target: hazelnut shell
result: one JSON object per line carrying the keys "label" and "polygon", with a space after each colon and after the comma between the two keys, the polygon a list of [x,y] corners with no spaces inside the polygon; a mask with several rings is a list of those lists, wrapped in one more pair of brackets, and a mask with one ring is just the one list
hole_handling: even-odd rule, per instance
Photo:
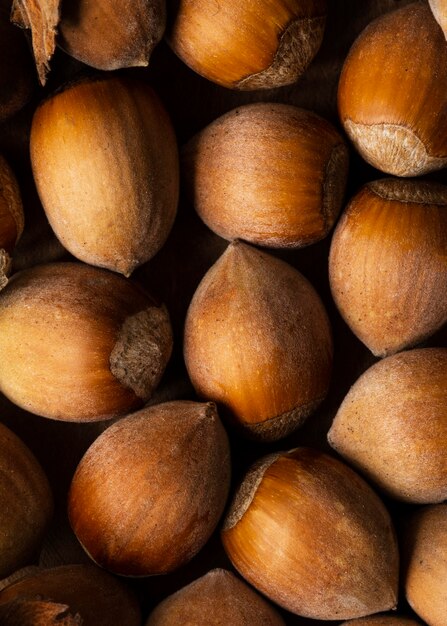
{"label": "hazelnut shell", "polygon": [[123,77],[114,76],[96,80],[84,81],[71,86],[44,101],[35,112],[32,123],[30,145],[33,172],[39,195],[49,221],[56,235],[69,252],[84,262],[106,268],[129,276],[136,267],[152,258],[164,243],[174,222],[178,198],[178,156],[175,136],[168,116],[154,91],[145,83]]}
{"label": "hazelnut shell", "polygon": [[333,350],[330,324],[322,302],[312,286],[298,271],[286,263],[241,242],[233,242],[205,275],[194,295],[186,316],[184,343],[184,356],[189,375],[198,395],[221,404],[232,421],[251,437],[272,441],[284,436],[300,425],[317,407],[325,397],[330,383]]}
{"label": "hazelnut shell", "polygon": [[170,572],[187,562],[203,547],[215,528],[224,508],[229,488],[230,470],[230,454],[228,440],[214,405],[183,401],[174,401],[144,409],[116,423],[105,431],[92,445],[81,460],[73,479],[69,493],[68,510],[71,525],[84,549],[97,564],[117,574],[132,576],[145,576]]}
{"label": "hazelnut shell", "polygon": [[53,499],[48,481],[39,463],[25,444],[11,431],[7,427],[0,423],[0,578],[6,577],[25,564],[34,557],[50,521],[53,511]]}
{"label": "hazelnut shell", "polygon": [[447,348],[427,348],[404,352],[387,358],[368,369],[351,388],[338,411],[328,435],[329,442],[334,449],[388,495],[399,500],[416,503],[434,503],[447,499]]}
{"label": "hazelnut shell", "polygon": [[417,344],[431,335],[447,322],[447,187],[429,181],[386,179],[368,183],[351,201],[339,220],[332,239],[329,261],[329,275],[332,294],[339,311],[354,333],[376,356],[386,356]]}
{"label": "hazelnut shell", "polygon": [[238,108],[217,119],[189,141],[183,151],[184,174],[193,204],[202,220],[216,233],[228,240],[239,239],[269,247],[300,247],[318,241],[327,235],[340,211],[345,187],[348,167],[348,150],[342,138],[331,124],[313,113],[285,104],[258,103]]}
{"label": "hazelnut shell", "polygon": [[373,166],[385,172],[399,176],[416,176],[447,166],[447,43],[428,6],[422,2],[415,2],[379,17],[362,32],[352,47],[345,61],[339,82],[338,101],[340,117],[348,135],[363,158]]}
{"label": "hazelnut shell", "polygon": [[168,30],[168,40],[173,50],[189,67],[209,80],[231,89],[248,90],[278,87],[294,83],[305,70],[319,49],[323,37],[327,11],[327,0],[277,0],[273,3],[268,0],[257,0],[256,4],[248,0],[229,0],[217,4],[212,0],[171,0],[171,24]]}
{"label": "hazelnut shell", "polygon": [[172,332],[168,315],[164,307],[157,306],[150,297],[135,285],[118,275],[85,265],[72,263],[56,263],[40,266],[15,274],[0,295],[0,390],[11,400],[28,411],[54,419],[70,421],[89,421],[110,418],[140,407],[151,395],[160,380],[172,350]]}
{"label": "hazelnut shell", "polygon": [[250,587],[228,571],[221,569],[215,569],[167,598],[156,607],[146,622],[145,626],[176,626],[180,624],[190,624],[196,626],[220,626],[225,623],[234,626],[247,626],[251,625],[266,626],[284,626],[284,621],[276,611],[259,595]]}
{"label": "hazelnut shell", "polygon": [[398,554],[395,535],[389,515],[381,501],[367,484],[346,465],[316,450],[298,448],[288,453],[271,454],[254,465],[238,489],[223,526],[222,537],[223,544],[233,564],[243,577],[269,598],[291,612],[314,619],[335,620],[355,618],[394,608],[397,601],[398,569]]}
{"label": "hazelnut shell", "polygon": [[20,192],[17,181],[11,169],[4,158],[0,154],[0,289],[6,285],[11,268],[11,256],[14,248],[23,231],[24,225],[24,215]]}

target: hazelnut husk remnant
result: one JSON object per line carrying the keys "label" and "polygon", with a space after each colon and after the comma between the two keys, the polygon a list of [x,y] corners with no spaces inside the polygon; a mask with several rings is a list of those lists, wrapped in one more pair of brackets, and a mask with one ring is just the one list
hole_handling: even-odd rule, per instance
{"label": "hazelnut husk remnant", "polygon": [[139,265],[152,258],[165,242],[175,219],[178,197],[178,156],[176,140],[170,120],[155,92],[146,83],[123,77],[113,76],[106,78],[81,82],[71,86],[44,101],[35,112],[32,124],[30,146],[33,172],[39,195],[52,228],[66,249],[82,261],[119,272],[127,276]]}
{"label": "hazelnut husk remnant", "polygon": [[386,614],[375,615],[348,621],[343,623],[341,626],[420,626],[419,622],[408,617]]}
{"label": "hazelnut husk remnant", "polygon": [[160,380],[172,350],[172,332],[166,308],[154,304],[150,297],[133,283],[113,273],[76,263],[58,263],[39,266],[16,274],[0,295],[0,390],[16,404],[36,414],[55,419],[80,422],[110,418],[140,407],[151,395]]}
{"label": "hazelnut husk remnant", "polygon": [[415,2],[379,17],[362,32],[354,44],[344,64],[340,79],[338,97],[340,117],[347,133],[361,155],[368,163],[385,172],[399,176],[415,176],[446,167],[447,163],[447,43],[428,6],[421,2]]}
{"label": "hazelnut husk remnant", "polygon": [[294,83],[306,69],[319,49],[323,37],[327,11],[327,0],[278,0],[273,3],[269,0],[228,0],[216,4],[215,0],[201,0],[193,2],[186,0],[171,0],[172,20],[168,32],[168,40],[173,50],[189,67],[209,80],[231,89],[248,90],[278,87]]}
{"label": "hazelnut husk remnant", "polygon": [[207,542],[218,522],[224,508],[229,488],[230,472],[230,452],[227,436],[217,414],[215,405],[184,401],[174,401],[144,409],[112,425],[89,448],[76,470],[69,493],[68,514],[73,529],[84,549],[97,564],[117,574],[132,576],[144,576],[171,572],[190,560]]}
{"label": "hazelnut husk remnant", "polygon": [[228,571],[221,569],[214,569],[204,576],[170,596],[157,606],[148,619],[145,626],[176,626],[180,624],[190,624],[196,626],[219,626],[226,624],[233,626],[284,626],[284,621],[277,612],[259,595],[251,588]]}
{"label": "hazelnut husk remnant", "polygon": [[14,248],[23,231],[24,225],[24,215],[20,191],[15,177],[11,169],[3,157],[0,154],[0,290],[7,284],[12,262],[11,256]]}
{"label": "hazelnut husk remnant", "polygon": [[408,502],[421,503],[435,503],[447,499],[447,348],[427,348],[400,353],[375,364],[362,375],[350,390],[339,409],[328,435],[329,442],[334,449],[391,497]]}
{"label": "hazelnut husk remnant", "polygon": [[445,37],[447,36],[447,3],[443,0],[428,0],[431,9],[436,20],[441,27]]}
{"label": "hazelnut husk remnant", "polygon": [[447,503],[428,506],[414,512],[411,517],[402,541],[403,565],[403,583],[407,600],[415,612],[430,626],[445,626],[447,613]]}
{"label": "hazelnut husk remnant", "polygon": [[47,479],[39,463],[25,444],[5,426],[0,423],[0,578],[8,576],[35,556],[53,513],[53,499]]}
{"label": "hazelnut husk remnant", "polygon": [[298,271],[286,263],[241,242],[233,242],[207,273],[200,284],[191,302],[185,323],[184,354],[189,375],[198,395],[221,404],[235,424],[252,437],[265,440],[279,439],[298,427],[317,407],[325,397],[330,383],[333,348],[330,324],[322,302],[312,286]]}
{"label": "hazelnut husk remnant", "polygon": [[[36,625],[41,623],[37,621],[36,616],[43,608],[38,601],[46,605],[46,610],[60,613],[63,606],[66,613],[77,616],[83,626],[109,626],[113,623],[128,626],[141,626],[141,612],[136,597],[122,582],[94,565],[84,564],[81,565],[69,565],[40,570],[15,582],[0,592],[0,612],[14,611],[21,612],[26,609],[35,622],[30,620],[30,624]],[[42,626],[48,625],[45,621]]]}
{"label": "hazelnut husk remnant", "polygon": [[430,182],[384,179],[367,184],[351,201],[335,229],[330,250],[329,273],[332,294],[339,310],[355,335],[377,356],[383,357],[412,346],[429,337],[447,321],[447,187]]}
{"label": "hazelnut husk remnant", "polygon": [[166,23],[166,11],[165,0],[133,0],[131,7],[126,0],[63,0],[13,0],[12,21],[22,28],[31,29],[33,49],[38,73],[41,84],[45,84],[50,67],[50,61],[55,51],[56,43],[60,43],[62,48],[75,58],[97,69],[108,70],[148,65],[152,51],[162,38]]}
{"label": "hazelnut husk remnant", "polygon": [[398,569],[398,554],[395,535],[389,515],[379,498],[359,476],[343,463],[318,451],[307,448],[298,448],[288,453],[275,453],[263,458],[254,465],[241,484],[225,520],[222,535],[223,544],[234,566],[256,588],[279,605],[296,614],[315,619],[335,620],[355,618],[394,608],[397,601]]}
{"label": "hazelnut husk remnant", "polygon": [[237,108],[216,120],[190,140],[183,150],[185,177],[192,201],[199,215],[212,230],[226,239],[240,239],[268,247],[299,247],[310,244],[324,238],[332,227],[341,208],[348,170],[348,151],[344,141],[332,125],[314,113],[285,104],[258,103]]}

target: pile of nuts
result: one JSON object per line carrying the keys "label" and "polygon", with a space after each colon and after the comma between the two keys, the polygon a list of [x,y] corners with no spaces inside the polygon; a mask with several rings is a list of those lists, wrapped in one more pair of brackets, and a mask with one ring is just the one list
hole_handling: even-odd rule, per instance
{"label": "pile of nuts", "polygon": [[0,0],[0,624],[7,626],[143,626],[276,626],[326,620],[361,626],[447,626],[447,8],[442,1],[207,0]]}

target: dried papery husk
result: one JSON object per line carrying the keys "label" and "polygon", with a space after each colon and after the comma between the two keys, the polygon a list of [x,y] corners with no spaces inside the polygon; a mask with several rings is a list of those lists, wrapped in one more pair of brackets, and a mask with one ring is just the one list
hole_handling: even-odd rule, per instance
{"label": "dried papery husk", "polygon": [[171,572],[190,560],[206,543],[216,526],[223,511],[228,493],[231,467],[228,439],[216,411],[215,405],[184,401],[175,401],[149,407],[121,420],[106,430],[91,446],[82,459],[73,478],[68,499],[68,512],[71,525],[83,548],[97,564],[114,573],[129,576],[146,576]]}
{"label": "dried papery husk", "polygon": [[358,37],[346,59],[339,82],[338,101],[341,120],[348,135],[363,158],[373,166],[385,172],[399,176],[416,176],[447,166],[447,43],[427,4],[420,2],[415,2],[381,16],[370,24]]}
{"label": "dried papery husk", "polygon": [[369,183],[353,198],[339,220],[332,239],[329,261],[329,274],[332,294],[339,311],[356,336],[377,356],[383,357],[413,346],[427,338],[444,325],[447,320],[447,256],[445,252],[447,245],[447,187],[432,182],[415,180],[384,179]]}
{"label": "dried papery husk", "polygon": [[167,311],[133,283],[113,273],[77,263],[57,263],[40,266],[15,274],[0,296],[0,350],[3,356],[0,365],[0,389],[11,400],[28,411],[54,419],[68,421],[91,421],[118,416],[143,405],[149,398],[160,380],[172,350],[172,332]]}
{"label": "dried papery husk", "polygon": [[129,626],[141,626],[141,611],[136,598],[131,590],[119,580],[96,566],[88,564],[78,565],[67,565],[45,569],[39,569],[15,582],[0,592],[0,611],[12,603],[16,604],[41,601],[58,606],[65,606],[67,612],[74,616],[78,616],[83,626],[108,626],[113,623]]}
{"label": "dried papery husk", "polygon": [[216,233],[228,240],[239,239],[269,247],[299,247],[311,244],[325,237],[332,227],[341,208],[348,170],[348,151],[343,139],[330,123],[310,111],[279,103],[258,103],[237,108],[214,121],[189,141],[183,150],[182,157],[185,181],[193,204],[202,220]]}
{"label": "dried papery husk", "polygon": [[11,268],[13,250],[23,231],[24,225],[24,215],[20,191],[17,181],[11,169],[3,157],[0,154],[0,290],[7,284]]}
{"label": "dried papery husk", "polygon": [[233,242],[206,274],[196,291],[189,307],[185,324],[184,355],[189,375],[196,390],[201,397],[220,403],[234,423],[251,437],[266,440],[279,439],[298,427],[318,406],[326,395],[330,381],[333,349],[330,324],[322,302],[312,286],[299,272],[286,263],[241,242]]}
{"label": "dried papery husk", "polygon": [[260,625],[265,626],[284,626],[284,622],[276,610],[251,588],[227,570],[215,569],[167,598],[156,607],[147,620],[144,626],[176,626],[180,624],[194,624],[194,626],[219,626],[223,624],[238,626]]}
{"label": "dried papery husk", "polygon": [[423,507],[416,511],[409,517],[407,526],[402,536],[401,546],[403,565],[403,584],[407,601],[413,609],[424,622],[430,626],[445,626],[447,611],[447,503]]}
{"label": "dried papery husk", "polygon": [[172,227],[176,214],[179,188],[178,153],[175,135],[169,117],[155,92],[144,82],[122,76],[108,76],[103,78],[78,82],[47,99],[37,109],[33,118],[30,141],[32,168],[38,192],[50,224],[58,238],[68,251],[84,262],[106,268],[129,276],[135,268],[153,257],[163,245]]}
{"label": "dried papery husk", "polygon": [[8,576],[20,567],[26,564],[35,556],[49,524],[53,511],[53,498],[48,481],[39,463],[25,444],[10,430],[0,423],[0,578]]}
{"label": "dried papery husk", "polygon": [[171,0],[171,23],[168,29],[168,41],[176,54],[192,69],[206,78],[225,87],[242,90],[251,90],[278,87],[294,83],[305,70],[319,49],[323,37],[327,11],[327,0],[279,0],[273,3],[268,0],[259,0],[255,3],[248,0],[228,0],[224,3],[216,3],[212,0],[200,0],[192,3],[187,0]]}
{"label": "dried papery husk", "polygon": [[314,619],[335,620],[355,618],[394,608],[397,602],[398,570],[398,548],[390,516],[381,501],[368,485],[346,465],[318,451],[307,448],[298,448],[287,453],[275,453],[261,459],[251,469],[241,484],[228,511],[222,530],[222,539],[225,549],[233,564],[246,580],[273,601],[293,613]]}
{"label": "dried papery husk", "polygon": [[435,503],[447,499],[447,348],[427,348],[404,352],[387,358],[368,369],[351,388],[338,411],[328,435],[329,442],[334,449],[388,495],[399,500],[416,503]]}
{"label": "dried papery husk", "polygon": [[445,37],[447,36],[447,3],[443,0],[428,0],[431,9],[436,20],[442,29]]}

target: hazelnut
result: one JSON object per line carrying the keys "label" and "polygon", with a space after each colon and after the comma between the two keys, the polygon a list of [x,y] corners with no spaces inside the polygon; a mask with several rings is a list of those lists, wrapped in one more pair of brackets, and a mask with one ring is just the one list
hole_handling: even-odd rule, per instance
{"label": "hazelnut", "polygon": [[334,127],[316,114],[285,104],[258,103],[237,108],[216,120],[189,141],[183,152],[186,180],[194,206],[202,219],[214,232],[229,240],[238,238],[267,247],[298,247],[310,244],[324,238],[332,227],[341,208],[348,170],[348,152],[345,143]]}
{"label": "hazelnut", "polygon": [[222,535],[223,544],[234,566],[256,588],[279,605],[296,614],[315,619],[334,620],[355,618],[394,608],[397,600],[398,570],[398,555],[396,541],[390,518],[381,501],[366,483],[346,465],[316,450],[298,448],[287,453],[275,453],[263,458],[253,466],[239,488],[225,520]]}
{"label": "hazelnut", "polygon": [[[82,626],[109,626],[113,624],[131,626],[141,626],[141,612],[134,594],[119,580],[94,565],[83,564],[81,565],[70,565],[38,570],[31,575],[26,576],[15,582],[0,592],[0,614],[15,611],[19,612],[27,611],[35,621],[30,621],[30,626],[40,625],[36,617],[40,611],[66,613],[80,617]],[[50,622],[42,622],[42,626],[54,623]],[[56,620],[55,624],[61,623]]]}
{"label": "hazelnut", "polygon": [[311,284],[295,269],[286,263],[243,243],[233,242],[206,274],[196,291],[189,307],[185,323],[184,356],[190,378],[198,394],[202,397],[222,404],[231,419],[249,435],[257,439],[274,440],[284,436],[296,428],[316,409],[327,393],[330,381],[333,349],[330,325],[324,306]]}
{"label": "hazelnut", "polygon": [[139,407],[147,400],[159,381],[172,351],[172,334],[169,319],[165,309],[154,304],[150,297],[135,285],[120,276],[96,268],[74,263],[56,263],[40,266],[15,274],[0,296],[0,390],[13,402],[31,412],[54,419],[73,421],[89,421],[109,418]]}
{"label": "hazelnut", "polygon": [[5,426],[0,423],[0,578],[6,577],[34,557],[34,553],[39,547],[52,515],[53,509],[53,499],[47,479],[39,463],[25,444]]}
{"label": "hazelnut", "polygon": [[435,504],[415,511],[412,515],[402,541],[403,561],[403,582],[407,600],[415,612],[430,626],[445,626],[447,613],[447,504]]}
{"label": "hazelnut", "polygon": [[279,87],[293,83],[301,76],[319,49],[323,36],[327,11],[327,0],[277,0],[273,3],[269,0],[228,0],[218,3],[213,0],[171,0],[172,22],[168,31],[168,40],[175,53],[192,69],[209,80],[232,89],[247,90]]}
{"label": "hazelnut", "polygon": [[16,178],[4,158],[0,154],[0,289],[6,285],[11,268],[11,255],[14,248],[23,231],[24,225],[24,215],[20,192]]}
{"label": "hazelnut", "polygon": [[328,435],[330,445],[350,463],[393,498],[413,503],[434,503],[447,499],[447,348],[425,348],[401,353],[387,358],[368,369],[351,388],[338,411]]}
{"label": "hazelnut", "polygon": [[339,83],[338,100],[340,116],[346,131],[363,158],[373,166],[385,172],[400,176],[415,176],[446,167],[447,163],[447,43],[428,6],[421,2],[415,2],[379,17],[362,32],[354,44],[344,64]]}
{"label": "hazelnut", "polygon": [[258,624],[265,626],[284,626],[284,622],[277,612],[259,595],[230,572],[222,569],[215,569],[167,598],[157,606],[148,619],[145,626],[176,626],[180,624],[190,624],[196,626],[219,626],[226,624],[233,626],[246,626]]}
{"label": "hazelnut", "polygon": [[165,0],[133,0],[131,7],[126,0],[63,0],[39,0],[39,2],[30,2],[26,0],[13,0],[12,21],[22,28],[31,29],[33,49],[40,81],[42,85],[46,82],[50,62],[55,50],[58,32],[60,36],[58,42],[67,53],[86,64],[99,69],[108,70],[147,65],[153,49],[161,39],[165,28],[166,18]]}
{"label": "hazelnut", "polygon": [[82,626],[84,622],[81,619],[80,615],[71,613],[68,606],[38,598],[34,599],[18,599],[6,605],[0,606],[0,618],[2,626]]}
{"label": "hazelnut", "polygon": [[183,401],[174,401],[144,409],[112,425],[89,448],[78,466],[70,488],[68,506],[69,519],[76,536],[87,553],[97,564],[117,574],[132,576],[144,576],[171,572],[190,560],[205,544],[215,528],[224,509],[229,487],[230,471],[230,456],[228,440],[214,405]]}
{"label": "hazelnut", "polygon": [[447,5],[445,0],[428,0],[429,5],[436,20],[441,27],[446,38],[447,34]]}
{"label": "hazelnut", "polygon": [[116,271],[129,276],[134,268],[150,259],[161,247],[167,238],[175,217],[178,197],[178,160],[176,140],[169,118],[153,90],[144,83],[123,77],[113,76],[102,79],[80,82],[51,97],[38,107],[33,118],[30,142],[32,168],[39,195],[52,228],[66,249],[82,261]]}
{"label": "hazelnut", "polygon": [[332,293],[338,309],[353,332],[376,356],[386,356],[419,343],[440,328],[447,320],[447,256],[445,252],[447,244],[447,187],[429,182],[386,179],[369,183],[354,197],[341,217],[333,236],[329,260],[329,274]]}

